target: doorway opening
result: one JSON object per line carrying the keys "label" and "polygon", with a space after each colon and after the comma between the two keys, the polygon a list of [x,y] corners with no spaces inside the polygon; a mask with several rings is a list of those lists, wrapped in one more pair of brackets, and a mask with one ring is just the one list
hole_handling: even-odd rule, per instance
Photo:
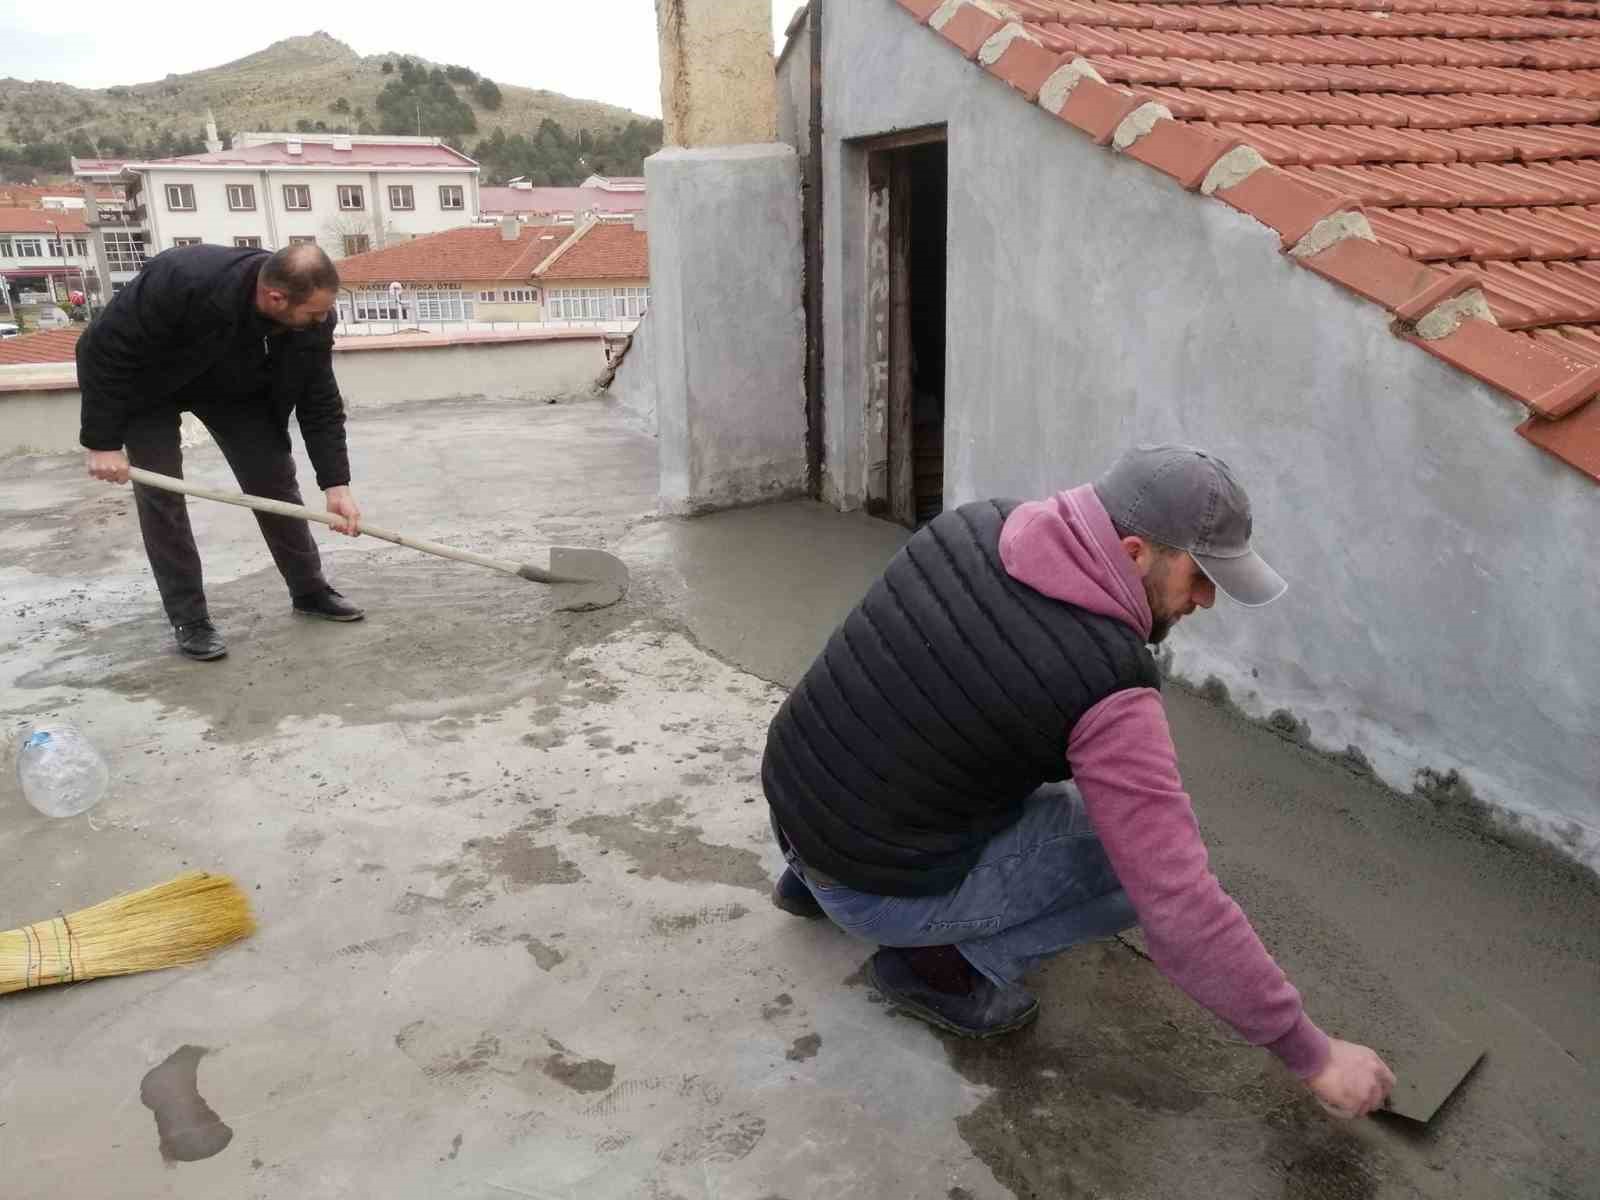
{"label": "doorway opening", "polygon": [[868,142],[867,369],[867,510],[915,529],[938,515],[944,508],[945,377],[948,174],[947,135],[941,126]]}

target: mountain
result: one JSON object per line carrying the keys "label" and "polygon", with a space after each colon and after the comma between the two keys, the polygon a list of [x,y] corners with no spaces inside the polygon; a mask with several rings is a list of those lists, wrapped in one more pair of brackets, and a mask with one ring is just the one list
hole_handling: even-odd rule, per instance
{"label": "mountain", "polygon": [[[329,130],[415,133],[413,91],[398,92],[402,61],[412,63],[425,134],[443,137],[467,152],[497,131],[534,138],[547,118],[576,138],[582,130],[589,142],[647,118],[618,107],[496,81],[485,89],[470,68],[432,63],[415,55],[383,54],[364,57],[330,35],[319,32],[283,40],[231,63],[158,81],[103,89],[82,89],[59,83],[0,79],[0,165],[58,171],[66,152],[83,156],[189,152],[198,149],[208,109],[214,113],[224,139],[235,131],[312,129],[319,121]],[[406,128],[398,128],[401,111],[413,114]],[[379,99],[387,85],[392,90],[380,109]],[[435,67],[448,72],[449,81],[432,73]]]}

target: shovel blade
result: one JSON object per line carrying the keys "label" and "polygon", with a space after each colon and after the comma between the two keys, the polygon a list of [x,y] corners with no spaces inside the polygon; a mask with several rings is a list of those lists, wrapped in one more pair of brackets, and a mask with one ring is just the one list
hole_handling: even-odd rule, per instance
{"label": "shovel blade", "polygon": [[583,581],[553,584],[557,610],[573,612],[591,611],[611,606],[622,599],[628,587],[629,575],[626,565],[613,555],[595,549],[571,547],[555,547],[550,552],[551,573]]}

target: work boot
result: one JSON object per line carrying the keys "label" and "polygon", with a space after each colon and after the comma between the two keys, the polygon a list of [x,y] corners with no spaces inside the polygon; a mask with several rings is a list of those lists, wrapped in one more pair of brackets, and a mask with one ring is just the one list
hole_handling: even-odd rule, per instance
{"label": "work boot", "polygon": [[319,591],[293,598],[293,611],[299,615],[340,622],[351,622],[363,619],[365,611],[352,604],[333,588],[326,586]]}
{"label": "work boot", "polygon": [[[999,987],[963,960],[957,967],[942,952],[960,953],[955,947],[905,949],[884,947],[869,959],[868,974],[875,986],[892,1004],[939,1028],[963,1037],[984,1039],[1015,1031],[1032,1022],[1038,1016],[1039,1004],[1029,992],[1017,986]],[[938,967],[932,970],[918,960],[932,960]]]}
{"label": "work boot", "polygon": [[228,653],[224,640],[213,624],[208,619],[173,626],[178,649],[186,657],[200,661],[209,661],[222,658]]}
{"label": "work boot", "polygon": [[792,868],[787,866],[772,890],[772,903],[779,909],[793,916],[810,919],[824,916],[824,911],[805,883]]}

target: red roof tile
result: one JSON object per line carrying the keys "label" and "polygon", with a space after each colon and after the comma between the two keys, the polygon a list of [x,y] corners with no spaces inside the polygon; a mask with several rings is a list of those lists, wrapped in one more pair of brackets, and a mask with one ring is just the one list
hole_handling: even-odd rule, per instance
{"label": "red roof tile", "polygon": [[[1126,117],[1150,100],[1165,106],[1175,120],[1143,120],[1131,145],[1127,126],[1115,140],[1128,154],[1193,189],[1233,146],[1249,145],[1271,166],[1252,159],[1214,195],[1278,230],[1301,264],[1377,303],[1409,313],[1467,288],[1480,288],[1496,323],[1469,317],[1452,333],[1417,344],[1521,400],[1539,415],[1519,433],[1600,480],[1600,337],[1600,2],[1575,0],[1006,0],[1004,4],[899,0],[921,22],[940,21],[940,36],[1026,96],[1053,97],[1042,76],[1052,62],[1092,67],[1099,76],[1077,84],[1057,115],[1101,144],[1110,143]],[[1356,238],[1327,244],[1320,234],[1333,226],[1356,232]],[[1314,228],[1316,245],[1295,247]]]}
{"label": "red roof tile", "polygon": [[603,279],[642,280],[649,277],[648,239],[645,232],[634,229],[630,224],[593,223],[578,232],[569,244],[563,247],[557,259],[537,272],[537,278],[550,281]]}
{"label": "red roof tile", "polygon": [[87,235],[88,229],[81,215],[72,211],[60,210],[0,207],[0,234],[34,233],[52,236],[58,231],[63,234]]}
{"label": "red roof tile", "polygon": [[0,365],[70,363],[74,361],[74,349],[81,332],[81,326],[69,326],[64,328],[25,334],[15,338],[0,340]]}
{"label": "red roof tile", "polygon": [[499,224],[464,227],[421,237],[369,253],[346,257],[337,263],[342,284],[375,284],[429,282],[467,282],[531,279],[536,266],[573,235],[571,227],[520,226],[516,242],[503,239]]}

